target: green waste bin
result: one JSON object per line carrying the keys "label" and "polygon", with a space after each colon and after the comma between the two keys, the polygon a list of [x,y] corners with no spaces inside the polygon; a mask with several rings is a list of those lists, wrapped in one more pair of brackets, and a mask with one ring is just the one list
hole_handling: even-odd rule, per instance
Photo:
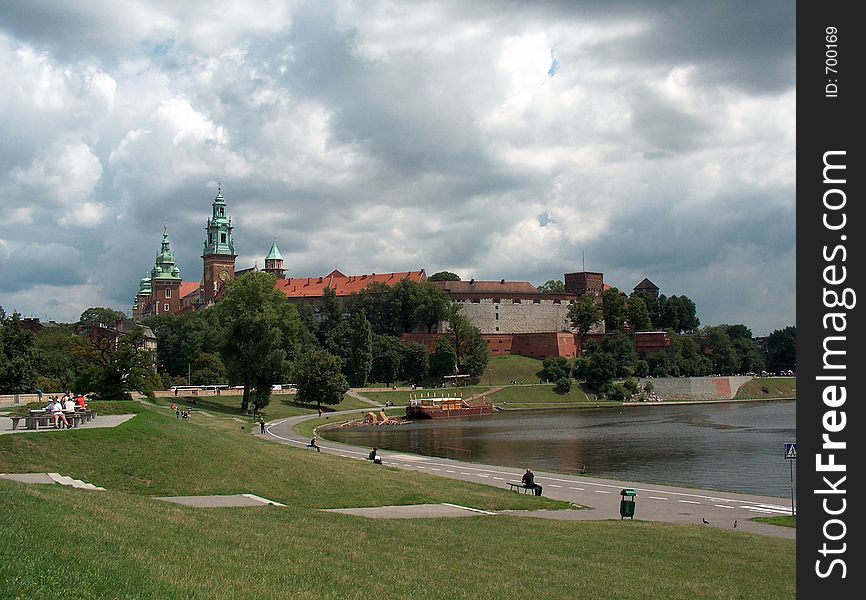
{"label": "green waste bin", "polygon": [[622,500],[621,498],[620,511],[621,519],[628,517],[633,520],[635,509],[635,501],[636,493],[634,489],[623,489],[621,492]]}

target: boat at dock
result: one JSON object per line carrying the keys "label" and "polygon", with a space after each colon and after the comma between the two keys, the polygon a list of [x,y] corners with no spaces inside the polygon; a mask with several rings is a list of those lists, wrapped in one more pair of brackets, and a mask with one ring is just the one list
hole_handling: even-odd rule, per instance
{"label": "boat at dock", "polygon": [[483,400],[472,401],[457,397],[411,397],[406,408],[406,419],[444,419],[468,417],[490,415],[493,411],[493,405]]}

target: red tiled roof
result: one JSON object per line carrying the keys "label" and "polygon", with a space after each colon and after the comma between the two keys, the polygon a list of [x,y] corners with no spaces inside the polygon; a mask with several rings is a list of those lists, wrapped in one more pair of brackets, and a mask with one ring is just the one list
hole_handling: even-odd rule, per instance
{"label": "red tiled roof", "polygon": [[182,298],[190,294],[198,291],[200,287],[200,283],[196,282],[183,282],[180,284],[179,297]]}
{"label": "red tiled roof", "polygon": [[514,293],[531,294],[535,294],[539,293],[538,289],[529,282],[520,282],[500,280],[501,281],[438,281],[433,283],[443,289],[446,293],[457,294],[468,294],[472,293],[493,294]]}
{"label": "red tiled roof", "polygon": [[278,280],[275,287],[289,298],[319,298],[323,296],[325,288],[330,288],[335,291],[337,296],[348,296],[366,289],[371,283],[377,282],[391,286],[406,278],[417,283],[424,282],[427,278],[423,269],[419,271],[347,276],[336,270],[323,277],[301,278],[289,278]]}

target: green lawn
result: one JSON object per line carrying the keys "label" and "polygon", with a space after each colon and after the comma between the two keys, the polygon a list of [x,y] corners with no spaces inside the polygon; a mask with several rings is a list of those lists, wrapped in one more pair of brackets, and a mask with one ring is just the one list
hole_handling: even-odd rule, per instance
{"label": "green lawn", "polygon": [[752,520],[767,523],[774,525],[790,527],[796,528],[796,516],[776,516],[772,517],[757,517]]}
{"label": "green lawn", "polygon": [[[565,503],[510,492],[501,488],[439,478],[272,443],[246,434],[232,415],[194,413],[191,422],[178,421],[168,410],[125,403],[138,415],[117,428],[0,435],[0,470],[7,472],[54,471],[106,487],[108,492],[91,492],[56,486],[0,481],[0,596],[14,598],[248,598],[447,599],[508,597],[622,599],[770,599],[795,598],[795,541],[714,529],[633,521],[556,521],[497,515],[456,519],[376,520],[319,512],[318,508],[446,502],[485,509],[563,507]],[[251,493],[285,503],[287,507],[199,509],[159,502],[146,496]]]}
{"label": "green lawn", "polygon": [[543,369],[542,361],[537,359],[518,355],[510,355],[490,357],[485,373],[481,379],[481,383],[488,385],[498,385],[509,384],[513,381],[529,384],[538,382],[542,377],[540,373]]}
{"label": "green lawn", "polygon": [[[225,396],[193,396],[161,397],[154,399],[157,405],[167,407],[174,403],[181,409],[188,408],[195,410],[202,410],[221,415],[249,418],[250,414],[240,411],[242,397],[237,395],[227,395]],[[266,420],[274,420],[280,418],[316,413],[317,409],[316,404],[308,404],[296,402],[296,396],[292,394],[274,394],[265,408],[260,411]],[[342,402],[337,405],[322,405],[323,412],[329,412],[366,407],[370,405],[345,394]]]}
{"label": "green lawn", "polygon": [[[514,405],[552,404],[573,403],[585,403],[589,401],[576,382],[572,386],[571,391],[566,394],[557,394],[552,384],[506,386],[501,390],[490,394],[487,398],[493,403],[507,408]],[[593,406],[597,403],[593,402]]]}
{"label": "green lawn", "polygon": [[769,399],[780,398],[796,398],[796,378],[792,377],[767,377],[765,378],[755,378],[743,385],[738,391],[735,397],[737,399],[758,399],[765,398]]}

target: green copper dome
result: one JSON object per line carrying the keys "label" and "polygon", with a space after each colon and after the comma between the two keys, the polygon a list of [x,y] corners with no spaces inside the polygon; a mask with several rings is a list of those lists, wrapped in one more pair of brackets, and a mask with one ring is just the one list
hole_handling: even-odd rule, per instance
{"label": "green copper dome", "polygon": [[164,232],[160,250],[156,257],[155,265],[151,272],[151,280],[155,279],[166,280],[180,280],[181,278],[179,269],[176,265],[173,251],[171,249],[167,234],[167,226],[164,226]]}
{"label": "green copper dome", "polygon": [[265,260],[284,260],[276,244],[275,239],[269,252],[265,258]]}

